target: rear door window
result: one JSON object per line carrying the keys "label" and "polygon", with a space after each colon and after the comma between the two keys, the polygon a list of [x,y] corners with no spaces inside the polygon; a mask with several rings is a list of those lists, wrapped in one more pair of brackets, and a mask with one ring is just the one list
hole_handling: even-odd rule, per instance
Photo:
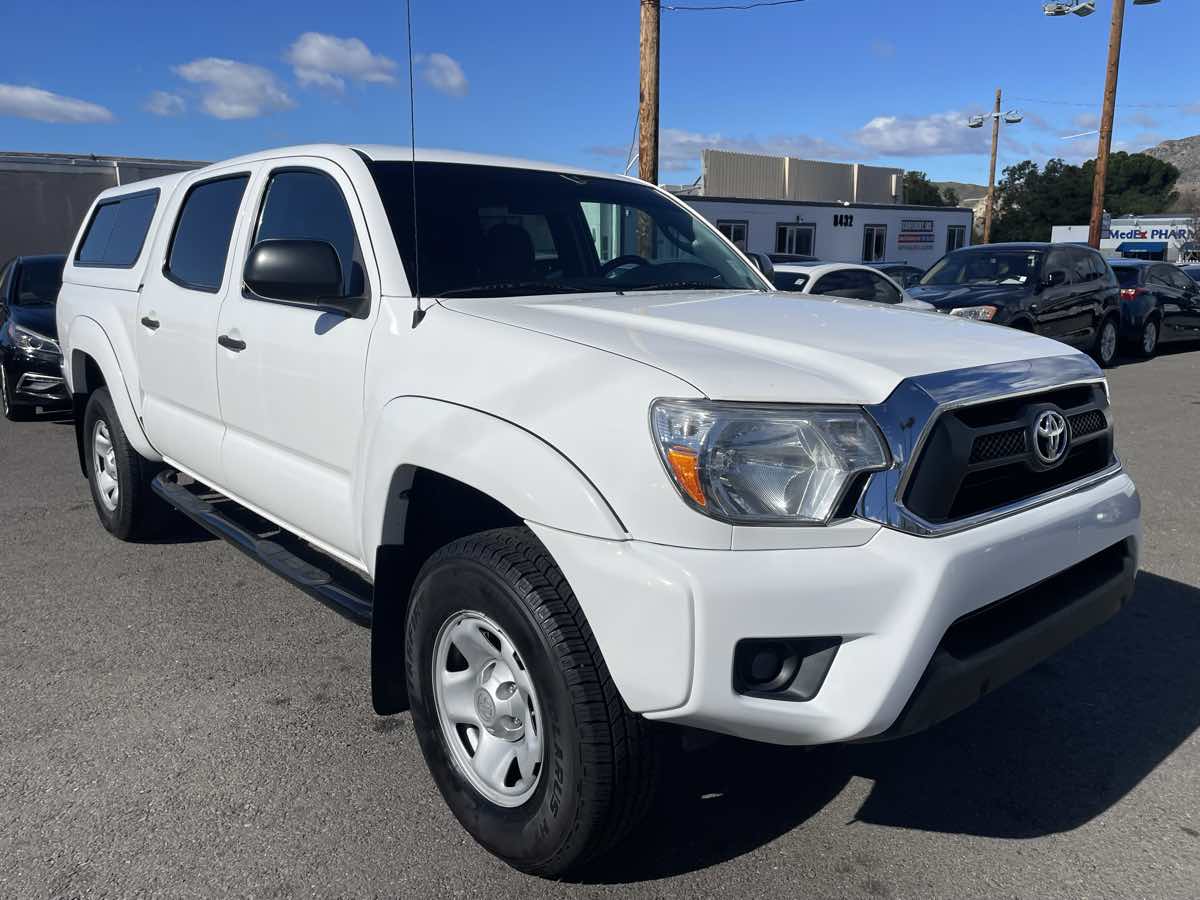
{"label": "rear door window", "polygon": [[75,264],[81,266],[131,268],[139,257],[159,199],[159,191],[155,189],[103,202],[97,206],[76,254]]}
{"label": "rear door window", "polygon": [[190,189],[183,203],[172,238],[164,274],[181,286],[216,293],[221,286],[233,229],[249,176],[244,174],[199,183]]}

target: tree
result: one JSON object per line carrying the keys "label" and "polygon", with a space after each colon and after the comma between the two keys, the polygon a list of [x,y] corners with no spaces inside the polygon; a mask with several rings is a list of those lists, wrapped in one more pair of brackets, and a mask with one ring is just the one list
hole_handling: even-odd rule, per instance
{"label": "tree", "polygon": [[943,205],[950,207],[956,207],[960,205],[961,200],[957,191],[954,188],[948,187],[943,190],[941,195]]}
{"label": "tree", "polygon": [[903,195],[905,204],[932,206],[943,206],[942,196],[937,186],[929,180],[927,173],[920,171],[909,171],[904,173],[903,182]]}
{"label": "tree", "polygon": [[[1094,160],[1077,167],[1060,159],[1051,159],[1042,167],[1028,160],[1006,168],[997,189],[992,239],[996,241],[1023,240],[1049,240],[1053,224],[1084,224],[1090,219]],[[1177,198],[1174,186],[1180,174],[1175,166],[1144,154],[1117,153],[1111,155],[1106,190],[1106,207],[1113,217],[1132,214],[1146,215],[1165,211]]]}

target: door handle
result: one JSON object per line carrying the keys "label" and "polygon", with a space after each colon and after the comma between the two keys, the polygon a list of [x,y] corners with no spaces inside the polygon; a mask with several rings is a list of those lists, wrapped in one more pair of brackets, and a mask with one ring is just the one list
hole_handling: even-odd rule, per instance
{"label": "door handle", "polygon": [[144,316],[140,319],[142,325],[151,330],[155,330],[159,328],[161,323],[157,320],[148,316]]}
{"label": "door handle", "polygon": [[240,352],[246,348],[246,342],[242,340],[230,337],[229,335],[220,335],[217,339],[217,343],[221,346],[229,350],[236,352]]}

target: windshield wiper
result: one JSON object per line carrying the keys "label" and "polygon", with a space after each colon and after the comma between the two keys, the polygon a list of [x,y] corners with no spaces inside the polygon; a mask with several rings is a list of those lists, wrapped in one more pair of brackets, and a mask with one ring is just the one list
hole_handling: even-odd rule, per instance
{"label": "windshield wiper", "polygon": [[[734,290],[724,285],[715,285],[711,282],[682,280],[624,287],[620,289],[626,292],[660,290],[691,289],[718,290]],[[751,287],[746,290],[756,290]]]}
{"label": "windshield wiper", "polygon": [[560,285],[539,281],[522,281],[520,282],[497,282],[449,289],[434,295],[433,299],[447,297],[478,294],[483,295],[510,292],[515,291],[519,292],[556,294],[579,293],[580,289],[564,285]]}

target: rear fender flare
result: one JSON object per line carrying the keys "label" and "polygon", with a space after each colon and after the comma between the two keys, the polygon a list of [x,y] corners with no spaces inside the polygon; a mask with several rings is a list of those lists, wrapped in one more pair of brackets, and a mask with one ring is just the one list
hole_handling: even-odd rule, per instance
{"label": "rear fender flare", "polygon": [[148,441],[130,395],[117,356],[107,335],[99,324],[91,318],[80,316],[71,321],[64,346],[69,349],[69,362],[64,366],[72,395],[82,395],[90,392],[94,385],[87,385],[83,357],[90,357],[101,372],[119,417],[121,426],[134,449],[146,459],[157,462],[162,458]]}

